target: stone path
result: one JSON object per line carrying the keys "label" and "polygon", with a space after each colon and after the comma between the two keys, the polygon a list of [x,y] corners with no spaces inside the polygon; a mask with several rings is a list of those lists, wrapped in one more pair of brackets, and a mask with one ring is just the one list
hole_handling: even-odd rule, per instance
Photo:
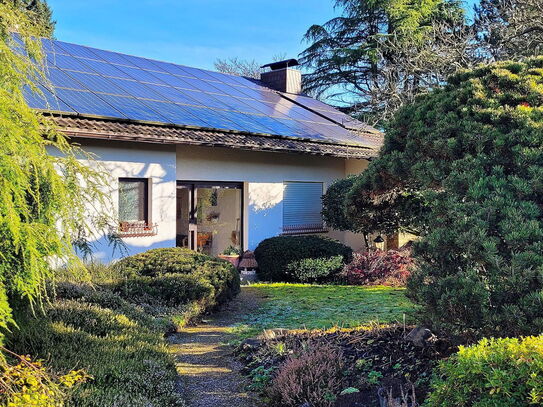
{"label": "stone path", "polygon": [[230,327],[241,320],[243,315],[254,310],[262,300],[254,294],[254,290],[246,290],[242,289],[241,293],[221,311],[205,319],[198,325],[184,328],[180,332],[169,337],[169,341],[176,356],[178,372],[181,376],[181,390],[184,396],[188,397],[188,407],[255,407],[259,405],[255,396],[247,393],[244,389],[247,384],[246,378],[240,372],[242,365],[232,356],[232,348],[225,343],[233,339],[234,335],[228,332]]}

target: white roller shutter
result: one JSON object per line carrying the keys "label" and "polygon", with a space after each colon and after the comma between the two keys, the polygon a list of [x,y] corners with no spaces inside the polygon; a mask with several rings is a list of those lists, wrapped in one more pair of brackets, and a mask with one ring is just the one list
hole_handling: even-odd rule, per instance
{"label": "white roller shutter", "polygon": [[323,183],[317,182],[285,182],[283,201],[283,233],[308,233],[323,230],[323,222],[321,213],[322,207]]}

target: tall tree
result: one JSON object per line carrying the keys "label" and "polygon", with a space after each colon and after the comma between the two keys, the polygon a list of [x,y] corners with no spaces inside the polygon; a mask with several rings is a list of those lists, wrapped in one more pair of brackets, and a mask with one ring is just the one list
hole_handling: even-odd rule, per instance
{"label": "tall tree", "polygon": [[504,60],[517,60],[524,57],[539,55],[543,53],[543,0],[482,0],[480,4],[475,7],[475,20],[474,25],[479,43],[480,59],[485,60],[495,61]]}
{"label": "tall tree", "polygon": [[41,36],[48,37],[52,37],[56,23],[53,19],[52,15],[52,11],[46,1],[47,0],[2,0],[2,3],[11,4],[25,14],[27,18],[33,25],[37,33]]}
{"label": "tall tree", "polygon": [[390,118],[399,107],[412,100],[415,96],[443,83],[446,76],[460,68],[470,66],[472,59],[469,55],[471,51],[471,30],[466,24],[463,10],[459,2],[452,0],[379,0],[373,1],[351,0],[336,0],[336,6],[343,11],[342,15],[331,20],[322,25],[314,25],[306,32],[305,39],[311,44],[301,55],[303,64],[312,72],[304,76],[304,88],[317,95],[325,94],[353,106],[353,113],[372,123],[382,123]]}
{"label": "tall tree", "polygon": [[[214,63],[215,68],[218,72],[247,77],[255,79],[260,79],[260,74],[263,68],[259,68],[264,64],[259,63],[255,60],[241,59],[237,57],[232,57],[225,59],[217,59]],[[272,57],[272,62],[280,61],[286,59],[286,54],[277,54]]]}
{"label": "tall tree", "polygon": [[248,77],[255,79],[259,79],[260,77],[261,67],[260,69],[261,64],[257,63],[256,60],[249,60],[241,59],[237,57],[233,57],[225,59],[217,59],[214,63],[215,68],[218,72],[235,75]]}

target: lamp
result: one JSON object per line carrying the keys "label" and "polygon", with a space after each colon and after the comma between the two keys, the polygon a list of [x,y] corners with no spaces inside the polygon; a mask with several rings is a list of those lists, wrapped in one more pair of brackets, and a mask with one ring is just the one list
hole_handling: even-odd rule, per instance
{"label": "lamp", "polygon": [[375,243],[383,243],[384,241],[384,240],[381,236],[381,235],[377,236],[373,241]]}

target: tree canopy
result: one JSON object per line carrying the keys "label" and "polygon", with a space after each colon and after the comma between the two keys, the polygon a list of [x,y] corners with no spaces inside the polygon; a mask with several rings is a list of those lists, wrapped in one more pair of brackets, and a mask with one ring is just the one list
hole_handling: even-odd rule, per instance
{"label": "tree canopy", "polygon": [[353,113],[370,122],[379,124],[390,118],[401,105],[412,100],[419,93],[442,83],[446,76],[461,67],[469,66],[471,60],[467,55],[469,48],[469,37],[463,10],[458,1],[444,0],[381,0],[371,1],[349,0],[336,0],[336,7],[343,10],[342,15],[323,24],[311,26],[304,37],[311,45],[301,54],[302,62],[310,71],[304,78],[304,89],[317,95],[325,95],[353,106]]}

